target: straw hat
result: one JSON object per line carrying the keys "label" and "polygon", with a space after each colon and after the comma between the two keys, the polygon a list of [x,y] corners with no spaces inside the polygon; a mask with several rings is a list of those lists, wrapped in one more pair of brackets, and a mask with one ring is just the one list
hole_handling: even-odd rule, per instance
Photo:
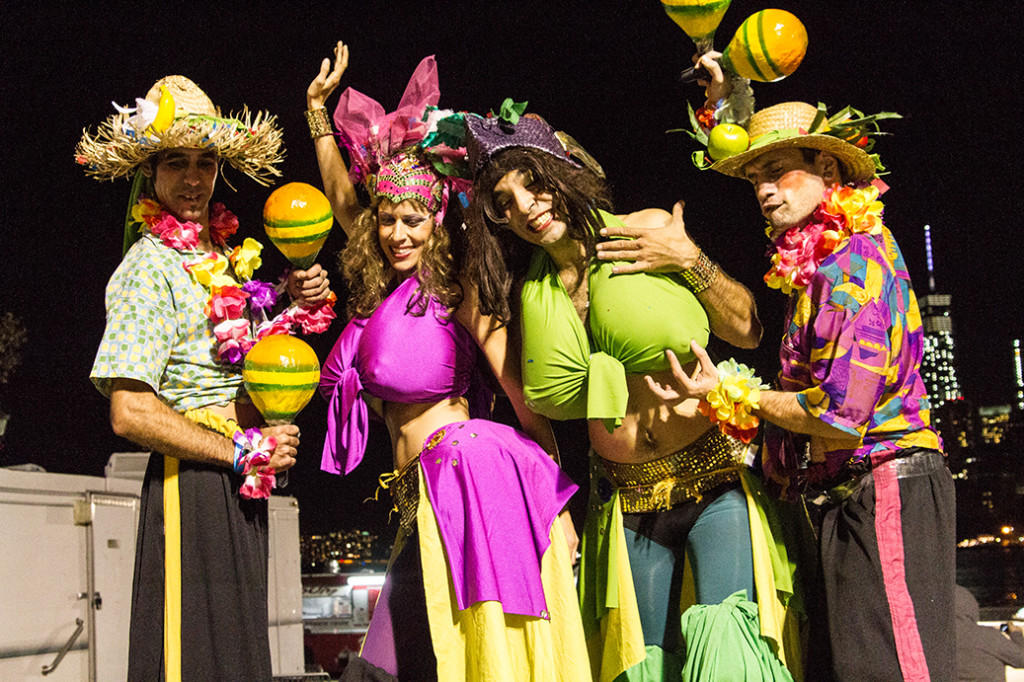
{"label": "straw hat", "polygon": [[275,117],[265,112],[252,115],[246,107],[238,115],[223,117],[203,90],[186,77],[174,75],[162,78],[153,85],[144,99],[137,99],[135,108],[115,106],[118,111],[101,124],[93,135],[86,129],[76,148],[75,158],[88,175],[104,180],[131,176],[146,159],[162,150],[174,148],[214,148],[222,159],[263,185],[269,185],[281,172],[274,166],[283,159],[282,134]]}
{"label": "straw hat", "polygon": [[888,111],[868,117],[848,107],[829,119],[823,104],[816,106],[801,102],[787,102],[758,111],[751,116],[747,127],[750,143],[746,151],[710,164],[711,169],[733,177],[743,178],[743,167],[766,152],[778,148],[810,148],[829,152],[839,160],[843,168],[844,179],[849,182],[867,182],[884,170],[876,154],[869,154],[874,142],[873,136],[879,134],[877,120],[900,117]]}

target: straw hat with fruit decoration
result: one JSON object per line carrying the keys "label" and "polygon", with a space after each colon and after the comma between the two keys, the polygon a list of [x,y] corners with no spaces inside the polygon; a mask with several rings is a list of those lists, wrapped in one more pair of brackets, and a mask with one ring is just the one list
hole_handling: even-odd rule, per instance
{"label": "straw hat with fruit decoration", "polygon": [[871,153],[877,135],[883,134],[878,127],[878,121],[901,117],[896,113],[884,112],[868,116],[848,106],[830,118],[824,104],[813,105],[801,102],[786,102],[755,112],[750,118],[746,132],[749,143],[745,144],[740,140],[741,151],[725,156],[717,152],[712,155],[719,160],[710,160],[703,151],[694,153],[694,162],[700,169],[708,168],[733,177],[743,178],[743,169],[746,164],[772,149],[787,147],[819,149],[828,152],[837,158],[842,165],[846,182],[866,182],[886,171],[877,154]]}

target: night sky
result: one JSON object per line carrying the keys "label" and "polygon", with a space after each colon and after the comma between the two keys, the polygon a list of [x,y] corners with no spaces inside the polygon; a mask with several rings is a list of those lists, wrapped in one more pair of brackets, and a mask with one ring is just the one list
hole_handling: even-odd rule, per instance
{"label": "night sky", "polygon": [[[244,105],[277,113],[285,131],[284,181],[321,182],[303,114],[306,87],[338,38],[351,44],[351,61],[341,87],[352,85],[392,110],[420,58],[437,55],[443,107],[485,112],[510,95],[573,136],[605,166],[620,213],[651,206],[667,208],[685,198],[687,228],[709,255],[754,292],[766,333],[760,349],[734,352],[719,343],[713,350],[756,365],[765,377],[775,373],[784,297],[763,285],[765,238],[751,188],[739,181],[694,169],[688,160],[695,146],[684,134],[664,132],[686,124],[686,100],[700,105],[701,90],[677,80],[693,52],[692,44],[654,0],[470,2],[179,3],[115,3],[87,9],[87,3],[4,3],[0,15],[3,52],[2,101],[4,145],[0,221],[6,242],[0,275],[0,312],[13,311],[29,329],[22,365],[7,386],[0,386],[0,407],[12,415],[0,465],[35,462],[50,471],[101,475],[110,452],[138,449],[110,433],[106,402],[87,378],[104,324],[104,284],[119,262],[129,182],[102,183],[86,178],[72,157],[83,127],[93,129],[112,112],[111,101],[129,105],[163,75],[183,74],[197,82],[226,113]],[[968,397],[980,404],[1009,403],[1012,389],[1011,339],[1024,337],[1020,202],[1021,39],[1024,13],[1020,2],[761,2],[734,0],[715,41],[721,49],[745,17],[766,6],[790,10],[804,21],[811,40],[801,69],[780,83],[754,85],[759,108],[787,100],[822,101],[834,112],[848,103],[868,113],[887,110],[905,115],[875,147],[890,170],[885,217],[901,246],[920,297],[927,293],[923,225],[932,225],[937,290],[951,294],[962,384]],[[304,445],[287,491],[300,499],[304,531],[384,526],[387,504],[362,505],[391,456],[381,427],[358,474],[344,480],[318,471],[326,409],[318,396],[298,419]],[[214,195],[239,216],[244,234],[265,243],[263,279],[272,279],[286,264],[263,234],[259,218],[269,192],[228,167]],[[567,469],[584,486],[585,428],[558,427]],[[336,228],[319,260],[332,269],[344,234]],[[341,322],[312,342],[322,359],[341,329]]]}

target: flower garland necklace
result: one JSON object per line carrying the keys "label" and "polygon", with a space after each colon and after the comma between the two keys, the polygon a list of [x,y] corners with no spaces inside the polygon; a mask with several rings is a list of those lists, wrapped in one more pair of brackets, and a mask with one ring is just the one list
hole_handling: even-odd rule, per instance
{"label": "flower garland necklace", "polygon": [[[780,289],[784,294],[802,291],[825,259],[833,253],[839,244],[854,234],[861,233],[877,235],[882,233],[883,224],[882,220],[883,204],[878,199],[880,188],[873,184],[859,188],[837,185],[826,189],[824,200],[815,211],[809,224],[789,228],[770,248],[772,266],[763,279],[770,288]],[[770,225],[766,231],[770,237],[771,229]]]}
{"label": "flower garland necklace", "polygon": [[[209,292],[204,308],[217,342],[216,360],[228,364],[239,364],[253,345],[264,336],[275,334],[291,334],[297,327],[304,333],[322,333],[336,316],[332,308],[336,300],[333,293],[325,300],[309,306],[293,303],[273,319],[268,319],[268,311],[273,308],[285,287],[287,273],[274,285],[253,279],[254,272],[261,264],[262,245],[255,239],[247,238],[225,256],[219,251],[228,251],[227,241],[238,229],[238,219],[220,203],[211,204],[209,232],[211,242],[219,249],[206,254],[194,261],[185,260],[182,264],[194,281]],[[269,465],[271,455],[277,443],[274,437],[264,437],[260,429],[237,430],[232,436],[235,452],[233,469],[244,477],[239,493],[245,499],[267,499],[276,485],[275,472]],[[185,253],[198,251],[202,225],[191,221],[182,222],[163,208],[160,203],[143,196],[132,208],[131,214],[143,232],[146,228],[167,247]],[[235,276],[228,275],[228,264]]]}
{"label": "flower garland necklace", "polygon": [[[297,327],[305,334],[324,332],[336,316],[333,309],[336,299],[333,292],[328,299],[309,306],[294,303],[272,319],[268,315],[284,289],[286,275],[273,285],[252,278],[255,271],[262,263],[261,254],[263,247],[256,239],[246,238],[240,246],[236,246],[226,257],[217,251],[210,252],[195,261],[184,261],[183,266],[196,283],[210,292],[204,308],[217,341],[216,360],[228,364],[240,363],[248,351],[259,339],[272,334],[291,334]],[[140,224],[140,232],[146,228],[166,246],[184,253],[196,251],[199,247],[200,224],[190,221],[182,222],[163,208],[160,203],[146,197],[141,197],[132,209],[132,218]],[[226,251],[227,241],[238,229],[238,219],[220,203],[211,204],[209,235],[214,245]],[[230,263],[235,278],[226,273]]]}

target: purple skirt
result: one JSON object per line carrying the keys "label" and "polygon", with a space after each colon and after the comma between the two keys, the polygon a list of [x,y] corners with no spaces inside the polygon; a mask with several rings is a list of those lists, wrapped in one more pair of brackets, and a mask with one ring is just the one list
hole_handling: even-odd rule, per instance
{"label": "purple skirt", "polygon": [[[447,425],[428,438],[417,463],[437,523],[460,611],[479,601],[499,601],[505,613],[549,618],[541,579],[541,559],[549,547],[551,526],[577,487],[539,446],[512,427],[485,420],[471,420]],[[422,585],[419,538],[413,536],[399,546],[371,621],[360,659],[353,660],[343,680],[433,679],[436,663],[431,649]]]}
{"label": "purple skirt", "polygon": [[537,444],[512,427],[489,421],[477,419],[450,424],[436,431],[428,440],[420,456],[420,469],[438,522],[460,611],[479,601],[501,601],[505,613],[547,618],[547,613],[540,576],[541,559],[550,544],[549,532],[552,524],[578,487]]}

